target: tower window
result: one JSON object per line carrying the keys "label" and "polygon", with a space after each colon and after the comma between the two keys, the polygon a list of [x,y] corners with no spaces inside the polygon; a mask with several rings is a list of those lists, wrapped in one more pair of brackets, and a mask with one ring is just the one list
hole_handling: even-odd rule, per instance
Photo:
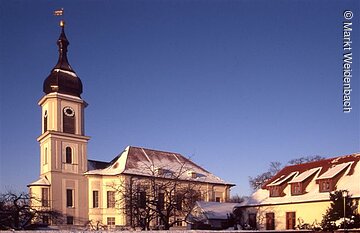
{"label": "tower window", "polygon": [[47,121],[48,115],[47,110],[45,110],[43,120],[44,128],[44,132],[48,131],[47,130],[47,126],[48,120]]}
{"label": "tower window", "polygon": [[71,147],[66,147],[66,155],[65,162],[69,164],[72,164],[72,151]]}
{"label": "tower window", "polygon": [[41,189],[42,193],[41,201],[42,203],[42,207],[49,207],[49,189],[47,188],[43,188]]}
{"label": "tower window", "polygon": [[48,163],[48,152],[47,148],[45,148],[44,155],[44,165]]}
{"label": "tower window", "polygon": [[71,189],[66,189],[66,206],[69,207],[74,207],[73,194],[73,190]]}
{"label": "tower window", "polygon": [[74,216],[68,216],[67,215],[66,220],[67,225],[73,225],[74,220],[73,217]]}
{"label": "tower window", "polygon": [[74,134],[75,132],[75,111],[70,107],[65,107],[63,110],[63,132],[68,133]]}

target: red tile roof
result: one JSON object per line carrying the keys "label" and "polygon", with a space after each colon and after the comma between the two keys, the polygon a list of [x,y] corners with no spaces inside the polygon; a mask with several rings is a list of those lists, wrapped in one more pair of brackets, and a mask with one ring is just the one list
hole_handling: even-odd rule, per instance
{"label": "red tile roof", "polygon": [[349,175],[353,174],[353,170],[360,159],[360,154],[351,154],[349,155],[348,155],[332,158],[306,163],[288,166],[285,167],[276,174],[262,186],[262,189],[267,189],[267,186],[276,180],[282,177],[288,176],[290,174],[294,172],[299,172],[299,175],[300,174],[308,170],[319,167],[321,168],[319,175],[320,176],[330,169],[332,167],[335,165],[344,163],[353,162],[350,169]]}

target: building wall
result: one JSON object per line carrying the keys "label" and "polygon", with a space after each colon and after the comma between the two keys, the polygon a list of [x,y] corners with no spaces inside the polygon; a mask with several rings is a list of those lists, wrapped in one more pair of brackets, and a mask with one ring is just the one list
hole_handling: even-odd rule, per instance
{"label": "building wall", "polygon": [[320,224],[322,220],[323,215],[330,206],[330,201],[324,201],[322,202],[301,203],[295,204],[272,205],[266,206],[252,207],[248,207],[244,213],[244,218],[245,222],[248,222],[248,217],[250,213],[256,214],[257,226],[258,230],[266,230],[266,213],[274,213],[275,223],[275,230],[286,230],[286,212],[295,212],[295,225],[304,224]]}
{"label": "building wall", "polygon": [[[89,208],[88,215],[90,220],[95,223],[99,222],[106,225],[109,217],[115,217],[115,225],[122,225],[122,226],[126,225],[126,218],[121,207],[121,203],[118,201],[116,203],[115,208],[107,208],[107,191],[116,191],[116,189],[121,189],[125,184],[125,176],[87,176],[89,185],[88,192],[88,198],[89,196],[88,203]],[[93,205],[93,191],[98,191],[99,198],[98,199],[98,207],[94,208]],[[119,196],[115,196],[116,200],[122,200],[118,192],[115,193]]]}
{"label": "building wall", "polygon": [[[50,93],[42,98],[38,103],[42,108],[42,134],[38,139],[40,146],[40,176],[49,182],[50,186],[30,186],[30,191],[33,196],[37,198],[41,198],[42,192],[42,188],[49,188],[49,208],[61,212],[64,216],[65,221],[68,216],[73,217],[73,224],[78,225],[83,225],[87,223],[88,219],[88,183],[87,178],[83,175],[87,170],[87,143],[89,137],[84,136],[84,115],[83,108],[87,105],[84,101],[77,97],[55,93]],[[74,114],[74,133],[63,133],[63,112],[66,107],[72,107]],[[67,207],[67,189],[72,190],[72,195],[73,205]],[[71,147],[71,162],[66,162],[66,148]],[[41,206],[42,202],[34,201],[33,205]],[[46,122],[47,127],[45,129],[45,121],[44,116],[47,116]]]}
{"label": "building wall", "polygon": [[[107,224],[107,219],[114,216],[116,225],[125,226],[129,224],[123,210],[123,202],[121,202],[122,198],[118,192],[116,192],[116,208],[107,208],[107,191],[113,191],[117,189],[123,189],[129,182],[129,176],[119,175],[121,176],[111,176],[87,175],[89,185],[88,192],[89,219],[94,223],[100,222],[105,225]],[[229,198],[230,192],[230,188],[225,185],[221,185],[199,184],[199,188],[202,194],[204,200],[208,201],[211,200],[215,200],[216,195],[221,198],[220,202],[226,202]],[[99,197],[99,206],[93,209],[93,191],[98,191]]]}

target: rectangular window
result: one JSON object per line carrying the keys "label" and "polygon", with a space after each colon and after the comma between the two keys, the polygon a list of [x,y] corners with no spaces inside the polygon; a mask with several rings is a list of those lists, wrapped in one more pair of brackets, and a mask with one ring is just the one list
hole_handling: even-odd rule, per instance
{"label": "rectangular window", "polygon": [[74,203],[73,198],[74,194],[73,196],[74,193],[72,189],[66,189],[66,203],[67,207],[74,207]]}
{"label": "rectangular window", "polygon": [[48,152],[47,154],[48,149],[46,148],[45,147],[44,154],[44,164],[45,166],[48,162]]}
{"label": "rectangular window", "polygon": [[66,150],[65,162],[68,164],[72,164],[72,151],[71,147],[66,147],[65,152]]}
{"label": "rectangular window", "polygon": [[320,180],[319,183],[319,191],[322,192],[328,192],[332,191],[331,182],[331,180],[329,179],[325,179],[327,180]]}
{"label": "rectangular window", "polygon": [[295,183],[291,184],[291,194],[294,195],[301,195],[303,193],[302,190],[302,185],[299,181],[298,183]]}
{"label": "rectangular window", "polygon": [[110,228],[111,227],[115,226],[115,217],[107,217],[107,224]]}
{"label": "rectangular window", "polygon": [[184,225],[182,224],[183,220],[181,219],[177,219],[176,226],[182,227],[180,226]]}
{"label": "rectangular window", "polygon": [[48,225],[49,223],[49,216],[45,215],[43,216],[42,217],[42,221],[43,223]]}
{"label": "rectangular window", "polygon": [[275,220],[274,213],[266,213],[266,230],[275,230]]}
{"label": "rectangular window", "polygon": [[47,188],[42,188],[41,190],[42,192],[41,197],[42,207],[49,207],[49,189]]}
{"label": "rectangular window", "polygon": [[221,198],[220,197],[216,197],[215,200],[215,202],[221,202]]}
{"label": "rectangular window", "polygon": [[74,223],[74,221],[73,216],[67,216],[66,221],[67,225],[73,225]]}
{"label": "rectangular window", "polygon": [[182,210],[182,204],[183,200],[182,195],[178,194],[177,196],[176,194],[176,209],[178,210]]}
{"label": "rectangular window", "polygon": [[99,206],[99,191],[94,190],[93,193],[93,208],[98,208]]}
{"label": "rectangular window", "polygon": [[107,191],[107,208],[115,208],[115,192],[113,191]]}
{"label": "rectangular window", "polygon": [[251,214],[248,215],[248,223],[251,228],[252,229],[256,229],[256,214],[251,213]]}
{"label": "rectangular window", "polygon": [[280,187],[278,186],[271,186],[270,189],[270,197],[279,197],[280,195]]}
{"label": "rectangular window", "polygon": [[158,202],[157,204],[158,210],[163,210],[164,208],[164,193],[160,192],[159,194],[158,192]]}
{"label": "rectangular window", "polygon": [[286,212],[286,229],[295,229],[296,217],[296,216],[295,212]]}
{"label": "rectangular window", "polygon": [[145,208],[146,206],[146,192],[144,191],[140,191],[138,194],[138,204],[139,208]]}

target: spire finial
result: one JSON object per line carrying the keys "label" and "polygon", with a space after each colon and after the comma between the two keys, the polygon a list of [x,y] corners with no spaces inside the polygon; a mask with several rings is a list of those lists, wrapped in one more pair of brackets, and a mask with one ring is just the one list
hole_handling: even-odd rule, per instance
{"label": "spire finial", "polygon": [[[72,68],[69,64],[67,57],[67,49],[69,42],[66,37],[65,32],[65,24],[64,20],[60,20],[59,24],[61,28],[60,36],[57,41],[59,56],[58,61],[54,68],[51,71],[49,76],[45,80],[43,86],[43,91],[47,94],[55,92],[81,97],[82,89],[82,83],[80,79]],[[54,16],[62,16],[64,12],[63,8],[54,11]]]}
{"label": "spire finial", "polygon": [[[71,71],[73,71],[68,61],[67,56],[67,48],[69,44],[69,43],[66,37],[64,27],[65,29],[65,21],[62,19],[59,24],[61,28],[61,33],[59,38],[57,42],[57,44],[59,48],[59,58],[58,62],[54,68],[55,69],[61,69]],[[59,9],[54,11],[54,15],[57,16],[63,16],[64,12],[64,9],[62,8]]]}

